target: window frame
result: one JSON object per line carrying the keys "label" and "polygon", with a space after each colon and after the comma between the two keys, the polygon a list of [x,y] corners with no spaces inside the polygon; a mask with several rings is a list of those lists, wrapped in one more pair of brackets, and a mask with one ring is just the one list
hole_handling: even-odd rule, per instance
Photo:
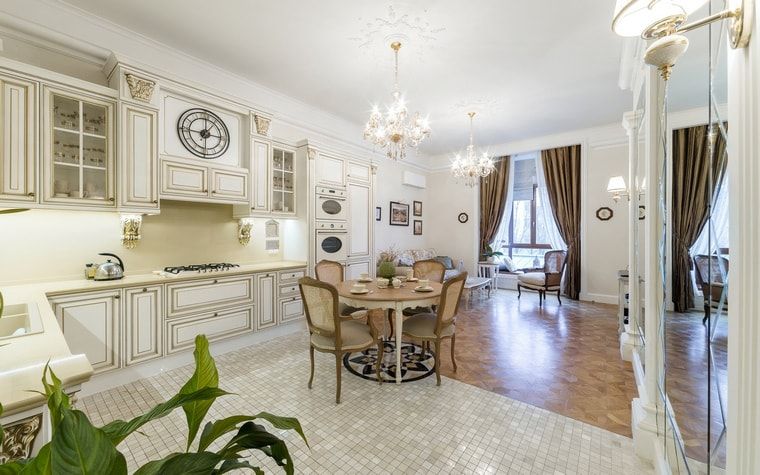
{"label": "window frame", "polygon": [[[509,257],[513,259],[513,249],[544,249],[551,250],[552,246],[550,244],[536,243],[537,223],[537,215],[536,200],[538,185],[533,183],[532,198],[530,201],[530,217],[531,221],[530,226],[530,243],[514,243],[514,212],[510,213],[510,219],[508,233],[509,243],[505,246],[508,250]],[[514,206],[514,202],[509,204]]]}

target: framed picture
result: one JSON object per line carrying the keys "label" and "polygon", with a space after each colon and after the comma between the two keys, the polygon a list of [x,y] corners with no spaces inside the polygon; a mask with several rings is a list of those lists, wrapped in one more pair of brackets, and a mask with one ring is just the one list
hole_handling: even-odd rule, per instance
{"label": "framed picture", "polygon": [[458,215],[458,221],[463,224],[467,222],[469,218],[467,214],[468,213],[463,212]]}
{"label": "framed picture", "polygon": [[420,220],[414,220],[413,225],[413,234],[416,235],[422,235],[422,221]]}
{"label": "framed picture", "polygon": [[416,216],[422,216],[422,202],[420,201],[413,201],[413,215]]}
{"label": "framed picture", "polygon": [[377,221],[381,221],[382,209],[381,207],[376,207],[375,210],[375,220]]}
{"label": "framed picture", "polygon": [[409,205],[404,203],[396,202],[390,202],[390,216],[389,221],[390,225],[401,226],[409,226]]}
{"label": "framed picture", "polygon": [[611,208],[607,207],[600,207],[596,212],[596,216],[598,220],[605,221],[610,220],[613,216],[613,211]]}

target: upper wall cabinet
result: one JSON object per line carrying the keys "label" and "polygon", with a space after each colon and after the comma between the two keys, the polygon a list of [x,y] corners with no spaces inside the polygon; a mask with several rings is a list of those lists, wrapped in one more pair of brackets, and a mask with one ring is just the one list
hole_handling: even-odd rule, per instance
{"label": "upper wall cabinet", "polygon": [[272,146],[270,141],[256,138],[252,140],[251,149],[252,162],[251,171],[253,176],[252,180],[252,203],[251,210],[255,212],[268,212],[270,208],[270,198],[269,179],[271,166]]}
{"label": "upper wall cabinet", "polygon": [[37,165],[36,142],[37,120],[36,96],[37,83],[6,75],[0,74],[0,134],[0,201],[37,201]]}
{"label": "upper wall cabinet", "polygon": [[120,149],[119,162],[119,208],[137,211],[145,211],[158,210],[159,206],[158,195],[158,127],[157,123],[158,117],[157,111],[136,106],[129,103],[121,103],[120,110],[119,144]]}
{"label": "upper wall cabinet", "polygon": [[371,180],[371,165],[366,163],[352,162],[347,162],[347,181],[352,182],[369,183]]}
{"label": "upper wall cabinet", "polygon": [[271,196],[272,212],[280,214],[295,214],[295,209],[296,201],[295,197],[296,189],[296,167],[295,152],[290,150],[286,150],[279,148],[273,148],[272,159]]}
{"label": "upper wall cabinet", "polygon": [[255,215],[274,215],[287,217],[296,215],[298,204],[298,176],[300,172],[296,155],[294,150],[282,145],[275,146],[268,140],[254,136],[251,142],[251,169],[252,179],[251,194],[252,198],[250,208],[236,207],[233,211],[233,216],[237,218]]}
{"label": "upper wall cabinet", "polygon": [[315,167],[317,184],[331,186],[337,186],[341,187],[345,186],[346,168],[345,160],[320,153],[319,153],[316,159]]}
{"label": "upper wall cabinet", "polygon": [[96,207],[115,207],[114,166],[114,115],[115,103],[112,101],[63,89],[45,86],[43,90],[43,128],[42,132],[43,178],[43,201],[49,203],[80,205]]}

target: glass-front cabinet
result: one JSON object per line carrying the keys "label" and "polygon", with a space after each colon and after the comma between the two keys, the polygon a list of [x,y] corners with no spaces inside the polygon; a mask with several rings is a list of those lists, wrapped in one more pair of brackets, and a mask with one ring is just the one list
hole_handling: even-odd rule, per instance
{"label": "glass-front cabinet", "polygon": [[274,147],[272,152],[271,181],[271,211],[280,214],[295,214],[296,164],[294,152]]}
{"label": "glass-front cabinet", "polygon": [[115,206],[113,129],[114,131],[114,103],[92,96],[80,95],[46,86],[44,93],[43,113],[44,202],[109,207]]}

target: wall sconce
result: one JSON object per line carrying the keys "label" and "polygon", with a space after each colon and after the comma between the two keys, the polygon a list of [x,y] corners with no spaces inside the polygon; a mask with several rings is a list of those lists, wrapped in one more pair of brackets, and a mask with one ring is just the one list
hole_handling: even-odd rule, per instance
{"label": "wall sconce", "polygon": [[238,240],[241,245],[245,246],[249,245],[252,236],[252,232],[253,220],[249,218],[243,218],[238,221]]}
{"label": "wall sconce", "polygon": [[121,224],[121,244],[127,249],[134,249],[141,238],[142,215],[138,214],[121,214],[120,220]]}
{"label": "wall sconce", "polygon": [[622,196],[630,197],[628,189],[624,179],[622,176],[614,176],[609,179],[607,187],[607,192],[612,194],[613,199],[617,204]]}
{"label": "wall sconce", "polygon": [[687,18],[709,0],[617,0],[612,25],[613,30],[620,36],[629,37],[641,36],[645,40],[656,40],[647,48],[644,58],[645,63],[657,67],[664,80],[668,81],[672,68],[678,59],[688,48],[689,43],[687,38],[681,34],[724,19],[729,20],[728,33],[731,46],[735,49],[747,46],[751,34],[754,0],[728,0],[728,9],[685,25]]}

